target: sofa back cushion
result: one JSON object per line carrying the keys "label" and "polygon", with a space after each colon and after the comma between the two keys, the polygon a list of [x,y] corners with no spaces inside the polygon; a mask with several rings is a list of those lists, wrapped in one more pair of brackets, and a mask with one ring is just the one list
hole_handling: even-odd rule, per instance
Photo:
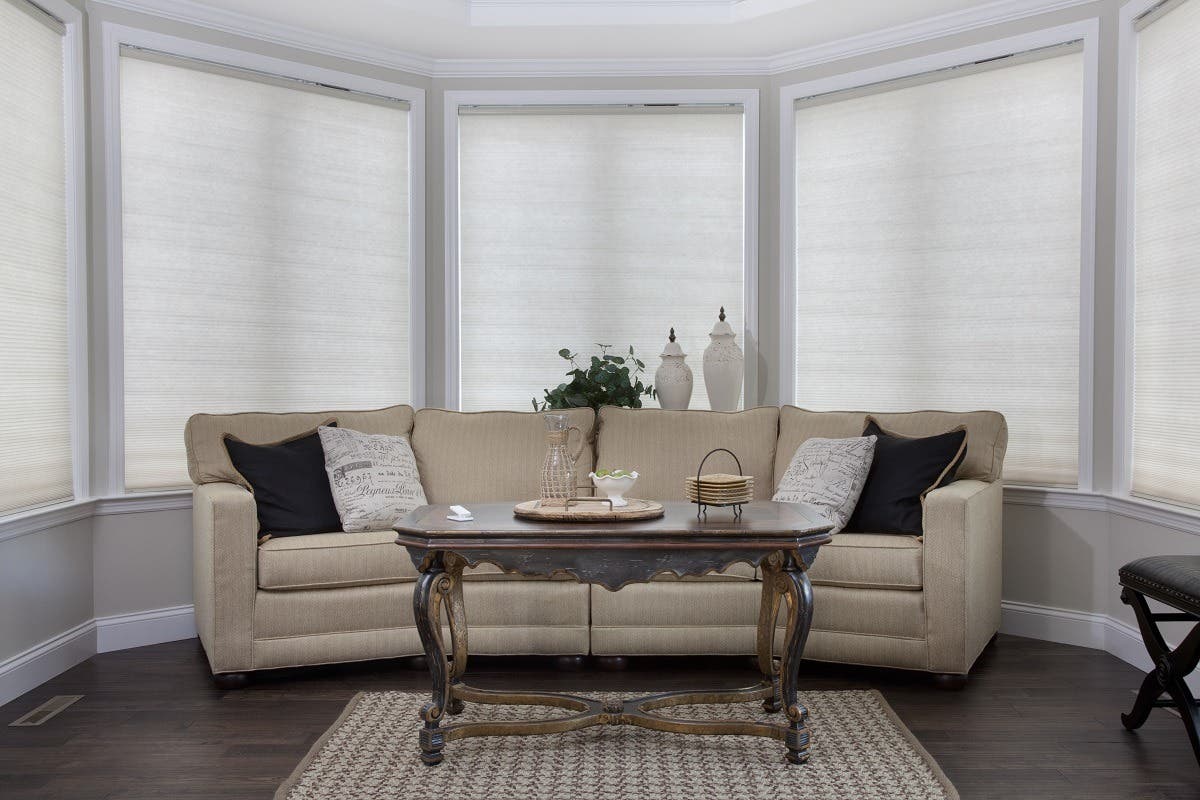
{"label": "sofa back cushion", "polygon": [[812,437],[837,438],[857,437],[862,435],[868,414],[886,431],[908,437],[926,437],[945,433],[961,425],[967,432],[966,453],[956,473],[956,479],[977,479],[991,482],[1000,479],[1008,440],[1007,422],[1001,413],[992,411],[953,412],[941,411],[919,411],[895,413],[882,413],[859,411],[838,411],[818,412],[785,405],[780,410],[779,437],[776,456],[776,474],[783,475],[797,446]]}
{"label": "sofa back cushion", "polygon": [[[695,474],[704,456],[715,448],[728,448],[738,456],[744,473],[755,477],[755,499],[770,499],[774,491],[775,458],[779,412],[776,407],[762,407],[739,412],[721,412],[694,410],[633,409],[605,406],[600,409],[600,422],[597,440],[597,465],[606,469],[620,468],[639,471],[639,479],[629,496],[654,500],[686,500],[684,481],[686,476]],[[710,458],[704,468],[705,473],[734,473],[737,467],[727,454],[719,453]]]}
{"label": "sofa back cushion", "polygon": [[338,426],[366,433],[381,433],[395,435],[410,435],[413,424],[413,408],[406,404],[379,409],[362,411],[335,411],[279,413],[251,412],[228,414],[196,414],[189,419],[185,427],[185,438],[189,474],[193,483],[232,482],[251,489],[248,482],[233,466],[223,440],[226,435],[231,435],[244,443],[261,445],[278,443],[313,431],[319,426],[336,422]]}
{"label": "sofa back cushion", "polygon": [[[484,502],[521,501],[539,498],[540,474],[546,451],[545,424],[539,413],[506,411],[459,412],[427,408],[416,411],[411,440],[427,501],[432,504],[444,503],[465,504]],[[589,408],[565,410],[571,425],[579,428],[584,438],[583,448],[576,464],[578,484],[586,483],[594,462],[595,413]],[[577,435],[572,433],[569,440],[572,453],[577,446]]]}

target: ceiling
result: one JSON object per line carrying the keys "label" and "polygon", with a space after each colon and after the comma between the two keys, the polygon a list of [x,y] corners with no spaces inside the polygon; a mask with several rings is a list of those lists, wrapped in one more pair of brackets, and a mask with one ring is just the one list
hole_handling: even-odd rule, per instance
{"label": "ceiling", "polygon": [[1028,13],[1038,7],[1062,4],[1036,0],[338,0],[194,0],[179,4],[252,18],[256,22],[316,33],[378,49],[409,53],[431,59],[677,59],[768,57],[947,15],[947,23],[996,8],[998,17],[1009,7]]}

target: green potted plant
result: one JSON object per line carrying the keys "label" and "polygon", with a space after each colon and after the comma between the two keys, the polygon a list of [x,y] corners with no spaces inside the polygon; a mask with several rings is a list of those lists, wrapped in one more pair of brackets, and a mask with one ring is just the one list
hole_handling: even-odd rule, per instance
{"label": "green potted plant", "polygon": [[571,380],[551,389],[544,389],[544,400],[532,399],[534,411],[583,407],[590,407],[597,411],[602,405],[611,405],[640,408],[642,395],[657,396],[653,387],[642,383],[640,376],[645,369],[645,364],[637,358],[633,346],[628,347],[628,357],[610,354],[611,345],[597,344],[602,353],[590,357],[590,362],[583,368],[576,360],[579,355],[565,348],[558,351],[558,355],[571,363],[572,369],[565,373]]}

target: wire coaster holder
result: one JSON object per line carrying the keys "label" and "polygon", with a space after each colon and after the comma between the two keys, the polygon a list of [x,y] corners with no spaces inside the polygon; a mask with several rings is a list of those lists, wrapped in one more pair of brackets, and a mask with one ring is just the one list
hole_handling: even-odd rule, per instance
{"label": "wire coaster holder", "polygon": [[726,448],[715,448],[707,453],[701,461],[697,469],[696,478],[696,485],[697,499],[690,501],[698,506],[697,519],[707,519],[707,507],[732,507],[735,520],[741,520],[743,502],[725,503],[706,503],[699,499],[700,491],[700,480],[704,466],[708,459],[716,453],[723,452],[732,457],[737,467],[737,475],[746,478],[740,460],[734,452]]}

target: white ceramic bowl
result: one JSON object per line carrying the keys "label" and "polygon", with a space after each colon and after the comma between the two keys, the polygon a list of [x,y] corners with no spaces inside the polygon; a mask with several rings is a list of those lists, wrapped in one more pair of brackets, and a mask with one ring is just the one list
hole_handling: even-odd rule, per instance
{"label": "white ceramic bowl", "polygon": [[611,501],[614,508],[629,505],[623,496],[632,489],[638,477],[637,471],[632,471],[628,475],[620,477],[604,476],[597,476],[594,472],[590,472],[589,476],[597,490],[602,493]]}

